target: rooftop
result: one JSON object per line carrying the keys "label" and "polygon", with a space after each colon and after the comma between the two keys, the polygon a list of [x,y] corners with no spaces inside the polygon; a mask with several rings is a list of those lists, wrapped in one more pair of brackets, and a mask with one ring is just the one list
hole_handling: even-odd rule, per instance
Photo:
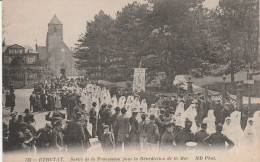
{"label": "rooftop", "polygon": [[56,15],[54,15],[54,16],[50,22],[49,24],[62,24],[59,19],[58,19]]}

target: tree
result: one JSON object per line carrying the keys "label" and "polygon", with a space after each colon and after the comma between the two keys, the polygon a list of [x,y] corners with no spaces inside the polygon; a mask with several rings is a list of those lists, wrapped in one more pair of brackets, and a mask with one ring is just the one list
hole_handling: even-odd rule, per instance
{"label": "tree", "polygon": [[77,59],[76,64],[76,68],[79,69],[83,69],[87,70],[87,74],[89,75],[93,75],[98,78],[101,77],[105,77],[106,72],[109,62],[110,61],[106,58],[114,54],[113,53],[112,49],[113,50],[112,46],[113,46],[112,42],[114,42],[114,38],[112,34],[113,33],[114,25],[114,20],[108,15],[107,15],[102,11],[100,11],[99,14],[94,17],[94,21],[91,22],[87,22],[86,32],[78,41],[75,56],[73,56]]}
{"label": "tree", "polygon": [[251,0],[220,0],[219,5],[216,10],[216,13],[218,16],[219,25],[218,26],[220,30],[216,30],[218,34],[223,46],[222,51],[223,51],[224,59],[223,64],[227,64],[229,65],[226,70],[226,73],[231,73],[231,82],[235,82],[234,74],[240,70],[246,68],[246,66],[253,66],[258,67],[259,65],[255,61],[258,57],[258,40],[259,32],[258,9],[259,1]]}

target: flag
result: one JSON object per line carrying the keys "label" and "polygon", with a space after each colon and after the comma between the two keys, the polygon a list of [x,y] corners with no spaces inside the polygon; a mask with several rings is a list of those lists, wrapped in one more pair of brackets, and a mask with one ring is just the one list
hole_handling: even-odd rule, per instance
{"label": "flag", "polygon": [[135,68],[134,70],[134,74],[133,87],[133,91],[141,92],[141,90],[145,91],[145,68]]}

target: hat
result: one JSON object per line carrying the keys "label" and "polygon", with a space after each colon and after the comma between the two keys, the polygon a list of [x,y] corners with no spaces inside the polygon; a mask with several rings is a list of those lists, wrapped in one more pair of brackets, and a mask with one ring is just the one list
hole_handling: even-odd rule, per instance
{"label": "hat", "polygon": [[62,119],[59,115],[58,117],[52,117],[52,120],[56,121],[59,120],[63,120],[63,117]]}
{"label": "hat", "polygon": [[155,115],[153,114],[150,115],[150,120],[155,120]]}
{"label": "hat", "polygon": [[108,105],[104,103],[104,104],[101,105],[101,108],[104,108]]}
{"label": "hat", "polygon": [[30,112],[29,109],[25,109],[24,113],[29,113]]}
{"label": "hat", "polygon": [[222,124],[218,124],[217,126],[216,124],[216,131],[222,131],[222,127],[223,128]]}
{"label": "hat", "polygon": [[97,105],[96,102],[93,102],[92,105],[94,107]]}
{"label": "hat", "polygon": [[133,113],[138,113],[138,112],[137,108],[134,108],[130,111]]}
{"label": "hat", "polygon": [[146,113],[142,113],[141,116],[143,118],[147,117],[148,115]]}
{"label": "hat", "polygon": [[75,116],[77,118],[75,119],[80,119],[82,116],[83,115],[79,112],[77,112]]}
{"label": "hat", "polygon": [[60,114],[56,112],[54,112],[52,116],[53,117],[60,117]]}
{"label": "hat", "polygon": [[189,147],[196,147],[197,145],[197,143],[195,142],[186,142],[186,146]]}
{"label": "hat", "polygon": [[103,129],[106,129],[110,127],[107,125],[103,125]]}
{"label": "hat", "polygon": [[124,106],[121,110],[122,112],[126,112],[127,110]]}
{"label": "hat", "polygon": [[117,107],[113,110],[117,111],[120,111],[120,107]]}

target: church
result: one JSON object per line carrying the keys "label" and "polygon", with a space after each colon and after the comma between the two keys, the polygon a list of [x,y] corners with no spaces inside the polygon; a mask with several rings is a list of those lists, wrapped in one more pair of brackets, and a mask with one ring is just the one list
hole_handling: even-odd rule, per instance
{"label": "church", "polygon": [[48,25],[48,29],[46,41],[46,46],[37,46],[37,43],[36,46],[36,50],[39,54],[39,59],[47,64],[48,67],[51,73],[56,76],[62,76],[60,75],[71,76],[77,76],[81,73],[80,72],[79,70],[75,69],[75,60],[73,57],[73,53],[71,49],[67,46],[63,40],[63,25],[56,15],[54,15],[54,16]]}

